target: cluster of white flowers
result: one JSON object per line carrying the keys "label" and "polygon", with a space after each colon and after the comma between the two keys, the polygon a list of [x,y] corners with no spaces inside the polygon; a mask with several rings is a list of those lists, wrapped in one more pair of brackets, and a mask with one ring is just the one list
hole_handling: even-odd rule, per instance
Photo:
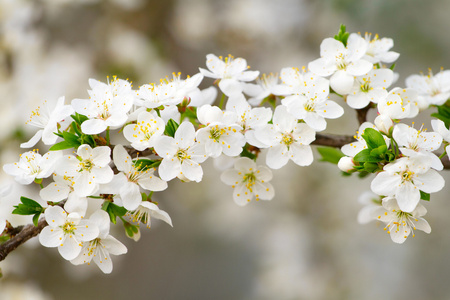
{"label": "cluster of white flowers", "polygon": [[[345,113],[343,107],[329,97],[331,92],[341,96],[349,107],[359,110],[377,107],[379,114],[373,124],[368,122],[362,124],[353,143],[341,147],[344,155],[337,166],[345,172],[377,173],[370,187],[382,200],[359,220],[378,219],[385,222],[394,242],[403,242],[415,227],[429,233],[429,225],[422,217],[426,211],[419,201],[444,187],[444,179],[436,172],[444,169],[441,161],[433,152],[450,142],[450,133],[443,121],[433,120],[434,133],[399,123],[401,119],[414,117],[429,105],[442,105],[450,95],[449,71],[427,76],[412,75],[407,81],[407,88],[390,88],[397,76],[385,63],[392,64],[400,56],[391,50],[393,43],[391,39],[340,33],[338,37],[325,39],[320,46],[321,57],[309,63],[308,68],[285,67],[276,75],[263,75],[258,80],[259,72],[249,70],[245,59],[207,55],[206,68],[186,80],[174,72],[172,80],[167,77],[159,83],[145,84],[134,90],[130,81],[115,77],[105,83],[90,78],[89,99],[74,99],[66,106],[63,96],[57,100],[52,111],[50,102],[33,112],[29,124],[41,128],[30,141],[21,145],[25,148],[32,147],[41,139],[45,145],[52,145],[49,152],[41,156],[36,149],[23,153],[18,162],[4,165],[3,170],[22,184],[38,183],[41,187],[38,202],[45,205],[36,211],[37,217],[43,212],[48,225],[40,234],[39,240],[45,247],[57,247],[61,256],[75,264],[89,263],[93,259],[104,273],[112,272],[111,256],[126,253],[126,247],[109,234],[110,222],[122,221],[129,237],[138,239],[140,222],[150,227],[152,216],[173,225],[169,215],[152,200],[153,193],[166,190],[168,181],[175,179],[200,182],[203,177],[202,163],[209,158],[228,157],[234,161],[234,166],[222,173],[221,180],[234,189],[233,198],[237,205],[246,205],[253,199],[271,200],[275,195],[273,186],[269,182],[272,178],[272,169],[279,169],[291,161],[300,166],[307,166],[313,163],[313,152],[310,145],[316,138],[316,133],[327,129],[327,119],[337,119]],[[217,95],[215,86],[201,91],[198,87],[205,77],[213,78],[223,95],[218,106],[213,105]],[[129,145],[111,144],[110,134],[123,136]],[[258,162],[260,152],[265,153],[265,162]],[[43,179],[49,182],[44,188]]]}

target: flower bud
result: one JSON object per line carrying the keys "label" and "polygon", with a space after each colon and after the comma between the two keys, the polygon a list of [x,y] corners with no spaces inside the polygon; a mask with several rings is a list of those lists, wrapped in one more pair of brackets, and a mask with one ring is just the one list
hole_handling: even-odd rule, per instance
{"label": "flower bud", "polygon": [[345,172],[349,172],[353,170],[355,165],[353,161],[352,157],[345,156],[341,158],[338,163],[338,167],[341,171]]}
{"label": "flower bud", "polygon": [[389,136],[391,136],[391,135],[393,128],[393,122],[391,118],[387,115],[381,114],[375,118],[374,122],[378,130],[383,133]]}

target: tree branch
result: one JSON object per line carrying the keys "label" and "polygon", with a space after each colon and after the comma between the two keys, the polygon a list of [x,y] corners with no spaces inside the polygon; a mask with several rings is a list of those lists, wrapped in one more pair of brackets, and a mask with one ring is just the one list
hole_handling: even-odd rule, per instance
{"label": "tree branch", "polygon": [[8,254],[27,241],[31,238],[38,235],[47,224],[45,218],[41,218],[38,223],[37,228],[34,224],[30,224],[23,226],[20,232],[4,243],[0,247],[0,261],[4,260]]}
{"label": "tree branch", "polygon": [[[31,238],[38,235],[47,224],[45,217],[39,220],[37,228],[32,224],[27,224],[29,225],[8,228],[7,232],[13,236],[7,241],[0,245],[0,261],[4,260],[8,254]],[[356,141],[352,136],[325,134],[316,134],[316,139],[311,143],[314,145],[334,147],[339,148],[346,144]],[[450,169],[450,161],[447,155],[441,159],[445,169]],[[126,147],[127,150],[131,157],[135,157],[138,151],[130,147]],[[155,153],[148,149],[140,152],[139,155],[146,156]]]}

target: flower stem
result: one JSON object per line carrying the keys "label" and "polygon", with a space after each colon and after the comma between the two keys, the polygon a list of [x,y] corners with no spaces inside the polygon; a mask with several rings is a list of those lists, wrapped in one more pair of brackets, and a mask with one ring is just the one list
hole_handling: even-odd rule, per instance
{"label": "flower stem", "polygon": [[222,109],[224,102],[225,98],[225,94],[222,94],[222,96],[219,104],[219,108]]}
{"label": "flower stem", "polygon": [[110,130],[109,125],[106,130],[106,141],[108,146],[110,146]]}

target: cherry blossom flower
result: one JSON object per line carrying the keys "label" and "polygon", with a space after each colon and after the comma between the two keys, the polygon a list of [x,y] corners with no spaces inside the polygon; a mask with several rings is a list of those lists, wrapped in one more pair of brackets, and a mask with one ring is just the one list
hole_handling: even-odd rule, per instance
{"label": "cherry blossom flower", "polygon": [[393,71],[389,69],[373,69],[368,73],[364,75],[355,78],[355,83],[352,89],[347,97],[347,104],[354,109],[358,109],[366,107],[370,103],[378,103],[378,100],[386,97],[388,93],[386,90],[392,83],[393,79]]}
{"label": "cherry blossom flower", "polygon": [[138,207],[142,200],[140,191],[140,187],[152,191],[161,191],[167,189],[167,183],[153,174],[155,169],[154,168],[150,168],[143,170],[139,170],[139,166],[132,160],[122,145],[116,145],[113,152],[114,163],[119,171],[122,171],[115,175],[109,186],[115,186],[123,202],[123,206],[128,210],[133,210]]}
{"label": "cherry blossom flower", "polygon": [[369,223],[369,222],[377,219],[378,211],[382,205],[381,196],[377,195],[370,191],[366,191],[358,197],[358,202],[364,206],[359,212],[357,217],[358,223],[363,224]]}
{"label": "cherry blossom flower", "polygon": [[245,98],[242,94],[233,96],[228,99],[226,107],[226,110],[236,113],[237,117],[237,124],[242,127],[242,132],[245,136],[246,141],[251,145],[258,147],[267,147],[255,138],[254,134],[257,129],[265,127],[272,117],[272,109],[264,107],[252,108]]}
{"label": "cherry blossom flower", "polygon": [[420,105],[417,93],[414,89],[406,88],[408,89],[395,88],[389,92],[389,93],[386,97],[379,100],[377,105],[379,113],[389,116],[392,119],[397,119],[412,118],[416,117],[419,112]]}
{"label": "cherry blossom flower", "polygon": [[131,146],[137,150],[142,151],[146,149],[154,146],[155,139],[156,139],[164,133],[165,127],[165,123],[160,117],[154,116],[151,112],[143,111],[139,113],[136,124],[132,124],[125,126],[124,130],[123,130],[125,138],[130,142],[131,142]]}
{"label": "cherry blossom flower", "polygon": [[392,63],[397,60],[400,54],[393,51],[389,51],[394,45],[393,39],[389,38],[379,38],[377,33],[372,40],[371,34],[367,33],[365,35],[365,40],[367,43],[367,49],[365,54],[362,58],[374,64],[381,63]]}
{"label": "cherry blossom flower", "polygon": [[164,105],[176,105],[182,102],[184,98],[188,96],[188,94],[195,91],[203,79],[203,75],[199,73],[184,80],[180,79],[181,72],[177,74],[173,73],[173,79],[170,80],[167,78],[161,80],[160,84],[151,83],[142,85],[139,89],[136,94],[139,99],[136,103],[141,106],[144,106],[148,108],[155,108]]}
{"label": "cherry blossom flower", "polygon": [[405,124],[397,124],[394,128],[393,133],[393,137],[398,145],[400,150],[404,155],[409,156],[414,156],[420,153],[431,158],[431,167],[439,171],[443,169],[443,165],[439,157],[431,152],[440,148],[442,141],[442,137],[439,133],[433,132],[426,132],[426,130],[418,130]]}
{"label": "cherry blossom flower", "polygon": [[387,197],[382,200],[382,205],[373,213],[377,215],[377,219],[385,223],[386,225],[385,230],[390,236],[393,242],[398,243],[403,243],[411,233],[414,238],[414,230],[421,230],[427,233],[431,233],[431,228],[427,221],[423,218],[427,211],[425,207],[419,203],[413,211],[407,212],[401,210],[395,197]]}
{"label": "cherry blossom flower", "polygon": [[434,76],[430,68],[428,75],[420,74],[422,75],[413,75],[409,76],[406,80],[406,86],[409,88],[413,88],[417,90],[420,97],[424,98],[427,103],[433,105],[443,105],[450,97],[450,70],[441,71]]}
{"label": "cherry blossom flower", "polygon": [[250,83],[244,84],[243,92],[251,97],[247,100],[251,105],[256,106],[260,105],[263,100],[267,97],[271,95],[285,95],[286,89],[279,84],[278,79],[278,74],[271,73],[268,75],[264,74],[260,77],[256,79],[256,84]]}
{"label": "cherry blossom flower", "polygon": [[73,213],[67,214],[60,206],[50,206],[45,211],[45,218],[48,224],[41,232],[39,236],[39,240],[42,245],[46,247],[58,247],[58,250],[62,257],[67,260],[71,260],[77,257],[80,253],[82,249],[82,242],[86,242],[95,239],[99,234],[99,228],[94,223],[89,220],[82,220],[80,215],[77,213]]}
{"label": "cherry blossom flower", "polygon": [[127,114],[134,103],[135,95],[131,88],[131,84],[127,81],[114,77],[112,81],[106,84],[102,82],[92,79],[89,80],[89,84],[92,90],[88,90],[91,99],[76,99],[72,100],[72,106],[77,113],[87,116],[89,119],[81,124],[81,129],[84,134],[97,134],[103,132],[109,127],[114,129],[120,127],[126,122],[128,118]]}
{"label": "cherry blossom flower", "polygon": [[145,224],[147,228],[151,228],[151,218],[160,219],[168,224],[173,227],[171,219],[167,212],[160,209],[155,203],[148,201],[143,201],[136,210],[132,212],[128,212],[127,215],[131,220],[132,222],[140,224],[141,222]]}
{"label": "cherry blossom flower", "polygon": [[200,71],[204,76],[220,80],[218,84],[219,88],[225,95],[230,96],[234,94],[242,93],[244,87],[242,83],[255,80],[259,76],[259,71],[252,71],[246,70],[249,68],[245,59],[241,58],[235,58],[230,55],[223,60],[221,56],[219,58],[213,54],[208,54],[206,57],[206,65],[209,70],[199,68]]}
{"label": "cherry blossom flower", "polygon": [[272,178],[272,173],[270,169],[264,166],[257,166],[254,161],[246,157],[241,157],[235,161],[234,168],[224,171],[221,176],[221,179],[225,184],[230,185],[234,188],[233,196],[234,202],[240,206],[244,206],[253,199],[260,200],[271,200],[274,196],[274,190],[272,186],[269,182]]}
{"label": "cherry blossom flower", "polygon": [[89,221],[99,228],[99,232],[98,237],[90,241],[85,241],[79,254],[77,257],[71,260],[71,264],[77,265],[86,263],[89,264],[93,260],[103,273],[108,274],[112,272],[113,266],[110,255],[119,255],[127,253],[127,248],[119,241],[109,234],[110,226],[110,219],[108,213],[102,210],[97,210],[90,216]]}
{"label": "cherry blossom flower", "polygon": [[38,107],[35,111],[33,111],[27,124],[43,129],[38,130],[34,136],[27,142],[20,145],[21,148],[28,148],[33,147],[42,137],[42,141],[47,145],[54,145],[58,137],[58,136],[54,134],[58,131],[57,124],[61,122],[75,112],[72,107],[68,105],[64,105],[65,97],[60,97],[56,102],[55,108],[51,109],[47,101],[45,101],[42,107]]}
{"label": "cherry blossom flower", "polygon": [[298,69],[289,68],[282,70],[282,78],[283,82],[289,89],[292,95],[287,97],[282,100],[282,104],[286,107],[288,112],[298,119],[304,120],[310,127],[316,131],[323,131],[327,125],[326,118],[335,119],[343,115],[344,111],[342,107],[335,102],[328,100],[329,90],[329,81],[310,72],[299,73]]}
{"label": "cherry blossom flower", "polygon": [[203,176],[203,171],[200,163],[204,162],[208,157],[205,152],[204,146],[195,141],[195,129],[191,122],[183,122],[178,128],[176,132],[174,138],[167,136],[162,136],[156,140],[154,147],[159,156],[163,158],[158,170],[162,179],[168,181],[176,177],[193,181],[200,182]]}
{"label": "cherry blossom flower", "polygon": [[306,124],[304,123],[298,123],[297,119],[287,112],[287,109],[283,106],[278,106],[275,111],[273,118],[273,124],[269,124],[255,132],[255,137],[263,143],[270,147],[266,157],[266,162],[269,167],[273,169],[278,169],[286,165],[289,160],[291,160],[298,165],[303,166],[310,165],[313,161],[313,156],[311,148],[309,144],[315,140],[315,131]]}
{"label": "cherry blossom flower", "polygon": [[53,176],[54,182],[47,185],[45,188],[41,189],[39,194],[42,199],[46,201],[57,202],[67,199],[64,205],[64,209],[69,213],[73,212],[77,212],[80,216],[84,216],[86,213],[88,202],[86,197],[79,196],[74,190],[74,178],[72,177],[60,175],[55,173]]}
{"label": "cherry blossom flower", "polygon": [[431,157],[423,155],[419,155],[412,157],[403,157],[395,161],[384,166],[383,171],[377,174],[371,184],[371,188],[374,193],[385,196],[395,196],[401,210],[405,212],[411,212],[415,209],[421,198],[420,191],[427,193],[432,193],[440,191],[443,187],[445,182],[441,175],[437,171],[430,169],[431,163]]}
{"label": "cherry blossom flower", "polygon": [[74,184],[73,185],[74,191],[80,196],[88,196],[93,194],[98,189],[99,185],[109,183],[113,178],[114,173],[113,172],[109,165],[111,159],[110,155],[111,149],[106,146],[97,147],[93,149],[87,144],[83,144],[77,148],[77,156],[68,155],[61,158],[56,168],[56,172],[60,175],[73,177]]}
{"label": "cherry blossom flower", "polygon": [[241,132],[242,128],[236,124],[237,120],[237,116],[235,113],[228,111],[222,111],[219,107],[207,105],[205,105],[197,109],[197,115],[198,119],[205,127],[199,129],[196,134],[197,141],[205,146],[206,155],[215,158],[219,156],[223,153],[229,156],[237,156],[242,152],[242,148],[245,144],[245,139]]}
{"label": "cherry blossom flower", "polygon": [[26,185],[32,183],[36,179],[40,179],[49,177],[53,172],[56,166],[56,162],[63,154],[59,151],[52,151],[48,152],[42,156],[36,151],[29,151],[20,155],[20,159],[19,162],[4,165],[3,169],[6,173],[15,177],[15,180],[21,184],[25,184]]}
{"label": "cherry blossom flower", "polygon": [[322,41],[320,48],[320,52],[321,58],[315,60],[309,63],[308,67],[312,72],[325,77],[332,75],[330,78],[330,87],[336,92],[342,95],[349,93],[354,84],[354,76],[360,76],[365,74],[370,71],[372,67],[372,63],[364,59],[363,58],[367,50],[367,44],[363,38],[357,34],[353,33],[349,37],[346,46],[341,42],[333,38],[327,38]]}

